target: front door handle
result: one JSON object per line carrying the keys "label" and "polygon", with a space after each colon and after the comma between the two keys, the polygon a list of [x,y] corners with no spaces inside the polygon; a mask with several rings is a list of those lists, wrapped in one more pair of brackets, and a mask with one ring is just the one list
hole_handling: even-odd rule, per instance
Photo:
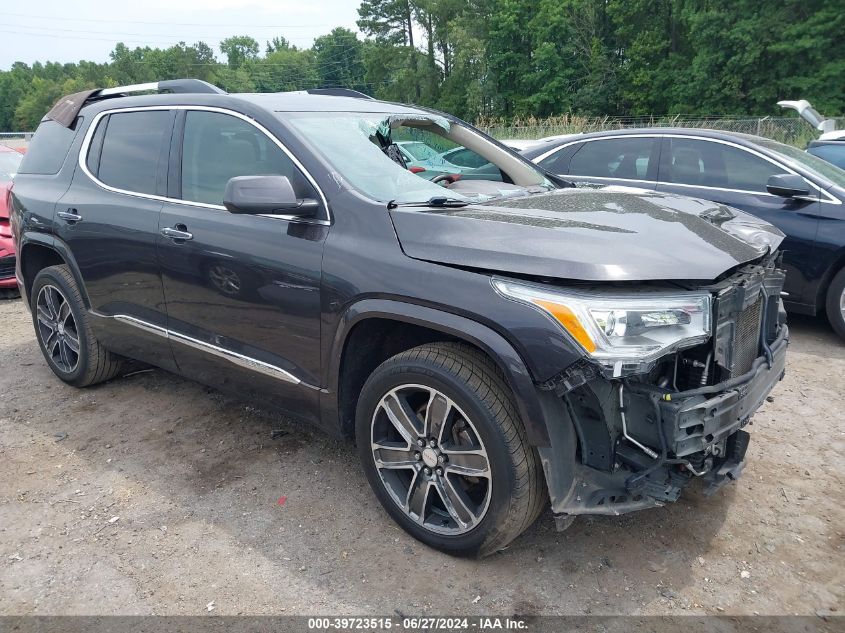
{"label": "front door handle", "polygon": [[58,211],[56,214],[58,217],[70,223],[75,223],[79,222],[83,219],[82,216],[76,213],[76,209],[69,209],[66,211]]}
{"label": "front door handle", "polygon": [[161,229],[161,233],[162,235],[175,241],[182,241],[191,240],[194,236],[189,232],[187,232],[186,227],[178,223],[175,228],[166,227]]}

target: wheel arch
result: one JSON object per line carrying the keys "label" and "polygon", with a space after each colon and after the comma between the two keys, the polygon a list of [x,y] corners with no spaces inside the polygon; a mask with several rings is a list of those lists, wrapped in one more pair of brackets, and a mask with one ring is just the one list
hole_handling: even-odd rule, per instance
{"label": "wheel arch", "polygon": [[19,249],[20,271],[23,282],[22,293],[28,306],[31,289],[36,276],[44,268],[55,265],[67,265],[77,284],[86,307],[90,309],[90,304],[80,272],[76,261],[67,245],[61,240],[51,235],[41,234],[35,234],[24,237]]}
{"label": "wheel arch", "polygon": [[835,255],[819,281],[816,294],[814,305],[816,313],[824,313],[826,308],[827,294],[833,279],[845,266],[845,247],[842,247]]}
{"label": "wheel arch", "polygon": [[[471,319],[432,308],[395,300],[367,299],[354,304],[344,314],[336,331],[329,358],[329,391],[335,395],[323,413],[325,422],[338,426],[341,434],[350,435],[354,425],[355,408],[360,390],[367,378],[380,363],[396,354],[419,345],[440,341],[464,342],[477,348],[487,355],[502,372],[512,392],[530,443],[536,446],[546,446],[550,440],[545,418],[539,403],[537,388],[524,362],[512,345],[498,333]],[[365,359],[362,363],[356,365],[351,362],[352,358]]]}

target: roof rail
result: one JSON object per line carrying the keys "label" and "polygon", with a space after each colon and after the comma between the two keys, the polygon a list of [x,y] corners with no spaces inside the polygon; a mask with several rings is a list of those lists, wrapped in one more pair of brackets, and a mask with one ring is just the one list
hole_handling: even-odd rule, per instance
{"label": "roof rail", "polygon": [[184,94],[227,94],[223,90],[207,82],[196,79],[178,79],[138,84],[103,89],[91,97],[96,98],[130,94],[134,93],[155,91],[156,92]]}
{"label": "roof rail", "polygon": [[338,87],[330,87],[328,88],[318,88],[305,90],[306,93],[314,95],[337,96],[348,97],[373,100],[373,97],[353,89]]}
{"label": "roof rail", "polygon": [[45,116],[43,120],[52,120],[65,127],[71,127],[76,119],[81,109],[89,102],[112,97],[117,97],[137,93],[150,92],[188,94],[226,94],[223,90],[207,82],[196,79],[178,79],[157,82],[120,86],[111,88],[87,90],[62,97]]}

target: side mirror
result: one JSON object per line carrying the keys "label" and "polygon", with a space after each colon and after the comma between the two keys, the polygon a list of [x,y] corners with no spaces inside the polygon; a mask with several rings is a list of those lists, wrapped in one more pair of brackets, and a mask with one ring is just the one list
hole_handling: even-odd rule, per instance
{"label": "side mirror", "polygon": [[237,214],[276,214],[300,216],[311,216],[320,208],[317,200],[310,198],[301,199],[297,197],[288,178],[284,176],[268,175],[260,176],[242,176],[231,178],[226,185],[223,200],[224,205],[229,212]]}
{"label": "side mirror", "polygon": [[773,195],[790,198],[810,195],[810,188],[807,182],[800,175],[794,174],[778,174],[770,177],[767,182],[767,191]]}

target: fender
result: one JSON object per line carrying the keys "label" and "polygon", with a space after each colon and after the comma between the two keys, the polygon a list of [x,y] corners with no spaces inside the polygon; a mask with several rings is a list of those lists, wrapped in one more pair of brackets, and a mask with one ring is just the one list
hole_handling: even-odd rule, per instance
{"label": "fender", "polygon": [[[52,234],[37,232],[26,232],[21,235],[21,239],[17,251],[21,276],[25,278],[23,266],[25,252],[28,246],[36,245],[48,248],[56,252],[66,263],[75,279],[86,308],[90,309],[90,301],[77,263],[70,249],[66,243]],[[24,303],[29,307],[28,288],[21,278],[19,285]]]}
{"label": "fender", "polygon": [[337,397],[339,384],[340,362],[348,334],[357,323],[369,318],[384,318],[421,326],[448,334],[472,344],[485,351],[501,369],[512,391],[530,443],[536,446],[548,446],[549,434],[534,382],[523,360],[509,342],[490,328],[470,319],[431,308],[394,300],[380,299],[364,299],[350,306],[340,319],[332,344],[331,358],[329,370],[329,392],[335,394],[335,398],[323,410],[326,420],[337,419]]}
{"label": "fender", "polygon": [[845,264],[845,248],[840,248],[830,259],[830,263],[818,281],[816,287],[815,300],[812,307],[814,313],[819,312],[824,313],[827,299],[827,295],[828,289],[833,278]]}

